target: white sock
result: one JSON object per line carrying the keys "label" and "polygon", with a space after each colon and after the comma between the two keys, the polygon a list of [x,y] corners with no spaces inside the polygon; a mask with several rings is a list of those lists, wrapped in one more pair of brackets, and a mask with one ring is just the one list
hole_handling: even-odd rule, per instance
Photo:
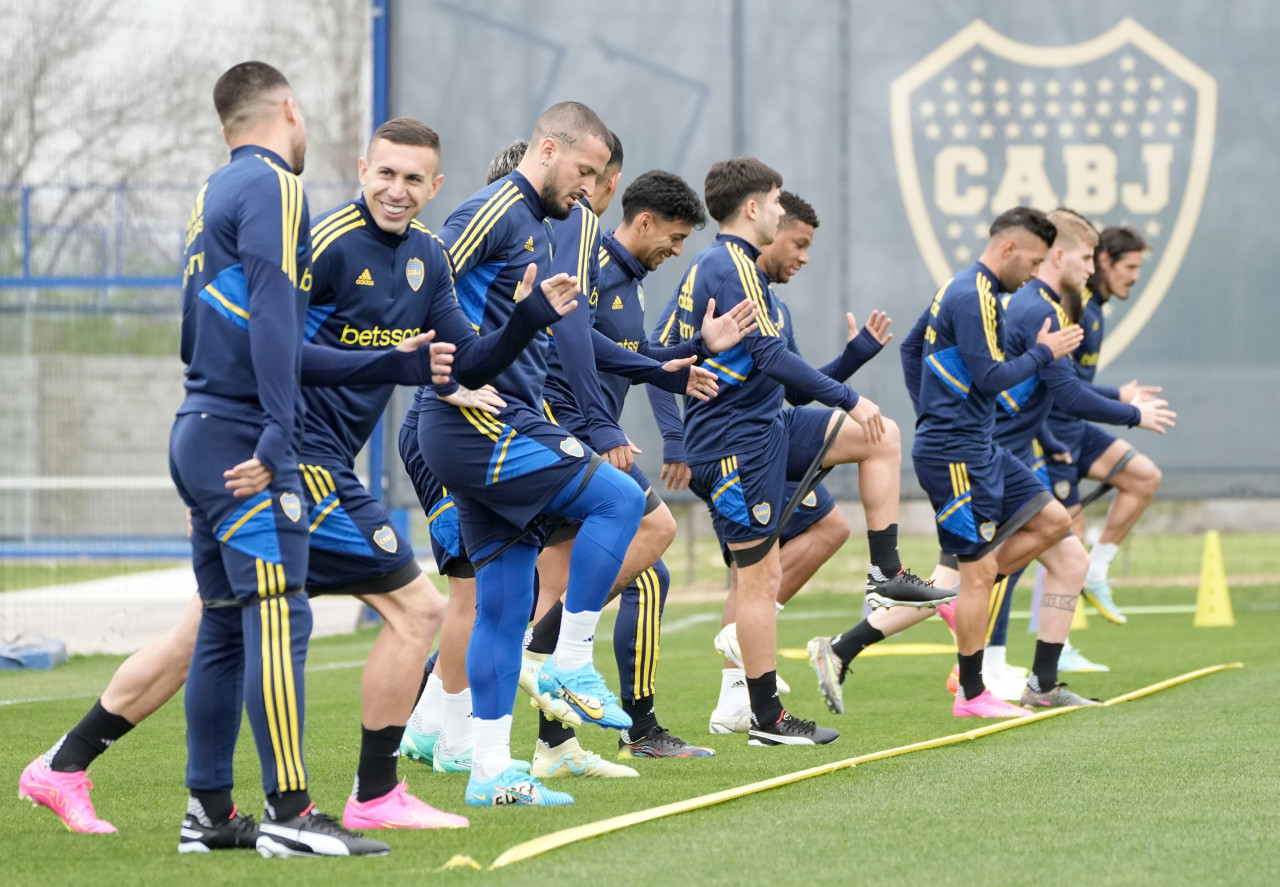
{"label": "white sock", "polygon": [[407,728],[418,733],[432,734],[440,732],[442,724],[444,691],[440,678],[433,672],[429,677],[425,688],[407,723]]}
{"label": "white sock", "polygon": [[1087,583],[1100,583],[1106,581],[1110,564],[1118,550],[1118,545],[1110,543],[1096,543],[1090,553],[1090,565],[1086,579]]}
{"label": "white sock", "polygon": [[779,602],[775,602],[776,613],[780,613],[784,611],[785,605]]}
{"label": "white sock", "polygon": [[493,779],[512,766],[512,759],[510,755],[510,736],[513,717],[509,714],[495,720],[473,718],[473,753],[472,775],[478,779],[485,780]]}
{"label": "white sock", "polygon": [[570,671],[577,669],[592,662],[592,652],[595,632],[600,616],[600,611],[584,611],[577,613],[572,613],[566,610],[563,615],[553,660],[557,668]]}
{"label": "white sock", "polygon": [[993,645],[985,647],[983,662],[983,672],[986,673],[990,669],[992,674],[995,670],[1003,669],[1006,665],[1006,647],[1002,645],[998,646]]}
{"label": "white sock", "polygon": [[737,667],[722,669],[722,685],[718,702],[717,708],[727,711],[740,709],[749,705],[749,694],[746,686],[745,671]]}
{"label": "white sock", "polygon": [[456,694],[443,693],[442,731],[442,739],[447,739],[447,748],[456,753],[463,752],[473,745],[473,727],[471,690],[468,688]]}

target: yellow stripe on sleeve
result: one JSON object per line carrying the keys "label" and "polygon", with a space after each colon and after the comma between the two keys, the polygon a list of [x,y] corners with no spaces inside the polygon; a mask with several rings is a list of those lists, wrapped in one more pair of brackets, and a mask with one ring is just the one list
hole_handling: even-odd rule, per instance
{"label": "yellow stripe on sleeve", "polygon": [[998,332],[998,308],[997,301],[992,291],[990,282],[986,276],[980,273],[976,277],[979,302],[985,335],[991,357],[994,361],[1004,361],[1003,352],[999,345]]}
{"label": "yellow stripe on sleeve", "polygon": [[449,251],[455,269],[463,268],[466,261],[509,208],[522,198],[520,191],[513,183],[507,182],[485,203],[468,224],[461,235]]}
{"label": "yellow stripe on sleeve", "polygon": [[310,233],[313,240],[317,240],[333,230],[361,217],[359,211],[354,204],[345,209],[334,213],[322,221],[313,226]]}
{"label": "yellow stripe on sleeve", "polygon": [[758,307],[756,319],[761,335],[778,336],[778,330],[769,314],[763,291],[760,286],[755,266],[741,248],[731,243],[727,248],[738,272],[739,279],[745,293]]}
{"label": "yellow stripe on sleeve", "polygon": [[330,245],[343,235],[351,231],[366,226],[363,218],[357,217],[354,221],[334,230],[319,240],[313,239],[313,250],[312,261],[317,260],[326,249]]}

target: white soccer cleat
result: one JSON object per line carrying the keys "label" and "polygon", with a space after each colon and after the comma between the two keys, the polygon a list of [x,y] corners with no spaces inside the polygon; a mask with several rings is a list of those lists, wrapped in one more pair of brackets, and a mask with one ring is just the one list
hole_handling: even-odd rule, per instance
{"label": "white soccer cleat", "polygon": [[[736,623],[730,623],[722,628],[713,641],[714,649],[738,668],[745,670],[736,631]],[[780,676],[776,677],[778,694],[789,694],[791,690],[790,685]]]}

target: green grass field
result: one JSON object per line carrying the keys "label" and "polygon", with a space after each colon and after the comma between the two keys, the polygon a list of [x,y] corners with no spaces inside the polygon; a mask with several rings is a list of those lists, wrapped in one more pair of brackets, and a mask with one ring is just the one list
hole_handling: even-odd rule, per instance
{"label": "green grass field", "polygon": [[[978,726],[952,717],[943,684],[953,656],[899,655],[860,658],[846,687],[846,715],[826,715],[806,660],[781,658],[779,668],[795,689],[784,701],[795,712],[843,730],[837,744],[809,749],[748,749],[744,737],[709,736],[705,722],[719,690],[718,661],[710,646],[719,615],[716,603],[671,603],[666,610],[658,709],[664,723],[686,739],[715,747],[715,759],[637,762],[641,780],[552,781],[578,797],[573,808],[473,810],[462,805],[465,776],[436,774],[405,760],[400,768],[414,792],[438,806],[470,815],[470,829],[439,833],[390,833],[391,857],[371,860],[266,861],[249,852],[180,858],[175,851],[184,798],[183,710],[176,699],[94,764],[98,813],[121,828],[118,836],[73,836],[49,812],[16,800],[16,778],[25,764],[79,718],[121,660],[88,656],[46,673],[0,673],[0,766],[10,787],[0,794],[0,869],[5,884],[171,883],[194,878],[206,883],[307,884],[399,883],[405,877],[436,875],[436,884],[631,883],[740,884],[767,878],[807,884],[1280,884],[1280,758],[1274,750],[1280,719],[1274,688],[1280,684],[1280,584],[1257,584],[1233,590],[1236,628],[1194,629],[1191,614],[1137,615],[1123,628],[1094,619],[1072,638],[1091,658],[1112,665],[1110,674],[1068,676],[1083,694],[1107,698],[1204,666],[1241,660],[1246,665],[1105,710],[1084,710],[969,742],[881,761],[624,830],[496,871],[436,870],[457,853],[488,866],[504,849],[540,834]],[[308,662],[307,751],[313,794],[322,809],[340,815],[358,753],[360,666],[374,636],[367,633],[315,642]],[[813,635],[835,633],[856,620],[861,596],[822,589],[852,582],[830,574],[788,606],[779,623],[780,648],[799,649]],[[1131,573],[1137,577],[1195,573],[1199,565],[1198,541],[1154,545],[1135,540]],[[1274,572],[1274,536],[1241,542],[1226,537],[1227,573]],[[1124,605],[1193,605],[1196,588],[1178,585],[1125,588],[1118,597]],[[237,757],[241,807],[258,814],[257,761],[246,723]],[[522,695],[517,701],[514,751],[527,757],[533,753],[535,718]],[[1010,626],[1010,661],[1029,666],[1033,641],[1024,618]],[[880,646],[950,640],[944,625],[934,620]],[[584,744],[606,755],[616,748],[616,737],[593,728],[580,731]],[[601,640],[596,661],[612,672],[610,648]],[[1014,610],[1027,608],[1024,588]]]}

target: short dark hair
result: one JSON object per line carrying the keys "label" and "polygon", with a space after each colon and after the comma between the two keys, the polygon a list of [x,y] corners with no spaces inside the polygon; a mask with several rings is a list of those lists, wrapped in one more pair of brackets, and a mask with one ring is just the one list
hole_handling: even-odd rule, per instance
{"label": "short dark hair", "polygon": [[605,168],[615,168],[619,170],[622,168],[624,155],[621,141],[616,133],[610,130],[608,144],[610,144],[611,154]]}
{"label": "short dark hair", "polygon": [[1129,226],[1110,226],[1101,231],[1096,257],[1098,252],[1106,252],[1113,261],[1126,253],[1135,251],[1144,252],[1150,249],[1150,245],[1137,230]]}
{"label": "short dark hair", "polygon": [[695,192],[680,176],[661,170],[651,170],[639,176],[627,186],[621,198],[623,213],[623,224],[629,224],[641,212],[648,212],[665,221],[677,220],[689,223],[693,228],[700,229],[705,225],[706,217],[702,204]]}
{"label": "short dark hair", "polygon": [[796,222],[801,222],[807,224],[815,229],[819,226],[819,221],[815,211],[811,204],[792,192],[783,190],[780,195],[780,201],[785,213],[778,227],[783,227]]}
{"label": "short dark hair", "polygon": [[537,142],[544,138],[551,137],[570,145],[583,136],[594,136],[612,149],[613,143],[611,132],[598,115],[589,107],[581,103],[571,101],[558,103],[549,108],[541,114],[535,125],[531,142]]}
{"label": "short dark hair", "polygon": [[1016,206],[998,215],[990,227],[989,235],[992,240],[1000,233],[1009,229],[1019,228],[1025,230],[1042,240],[1046,246],[1052,246],[1057,234],[1056,227],[1042,211],[1027,206]]}
{"label": "short dark hair", "polygon": [[491,161],[488,168],[486,184],[491,184],[495,181],[508,175],[517,167],[523,158],[528,148],[528,142],[521,140],[516,140],[497,154]]}
{"label": "short dark hair", "polygon": [[289,82],[279,70],[268,64],[256,60],[235,65],[220,76],[213,90],[214,105],[223,127],[231,129],[245,122],[252,114],[254,104],[267,94],[289,86]]}
{"label": "short dark hair", "polygon": [[405,117],[398,117],[385,122],[376,129],[370,141],[370,145],[380,139],[385,140],[393,144],[417,147],[427,147],[440,151],[440,140],[438,135],[431,127],[416,119]]}
{"label": "short dark hair", "polygon": [[781,187],[783,180],[781,174],[754,157],[745,156],[715,163],[707,173],[704,183],[704,196],[708,212],[719,224],[729,221],[736,215],[746,200],[753,195],[771,191],[775,187]]}

